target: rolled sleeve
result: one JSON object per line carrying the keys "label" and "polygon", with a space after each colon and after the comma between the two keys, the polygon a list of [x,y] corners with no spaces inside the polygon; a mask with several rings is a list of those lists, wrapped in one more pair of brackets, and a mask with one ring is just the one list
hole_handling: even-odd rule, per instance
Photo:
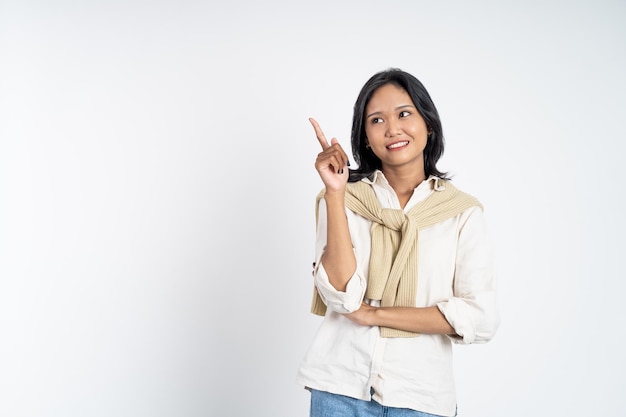
{"label": "rolled sleeve", "polygon": [[464,298],[453,298],[445,302],[438,303],[437,306],[446,319],[455,330],[456,334],[449,336],[456,344],[486,343],[494,337],[499,325],[499,321],[495,299],[495,294],[491,292],[487,292],[476,296],[474,299]]}
{"label": "rolled sleeve", "polygon": [[344,314],[354,312],[360,308],[366,289],[366,280],[357,270],[347,283],[345,292],[335,289],[330,282],[327,274],[322,264],[318,264],[315,273],[315,284],[320,296],[328,308],[333,311]]}
{"label": "rolled sleeve", "polygon": [[493,338],[499,326],[500,320],[496,297],[492,247],[482,212],[479,208],[473,208],[463,215],[458,241],[453,290],[453,296],[448,300],[437,303],[438,308],[455,330],[456,335],[450,337],[457,344],[484,343]]}

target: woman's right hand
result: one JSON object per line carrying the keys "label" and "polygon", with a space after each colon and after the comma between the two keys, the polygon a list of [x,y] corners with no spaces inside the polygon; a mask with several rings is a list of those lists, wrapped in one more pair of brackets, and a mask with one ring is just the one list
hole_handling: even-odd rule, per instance
{"label": "woman's right hand", "polygon": [[349,159],[336,138],[332,138],[329,145],[324,134],[316,120],[311,118],[309,120],[315,130],[316,136],[322,148],[322,152],[318,154],[315,164],[315,166],[326,188],[326,192],[331,191],[344,191],[349,176],[348,163]]}

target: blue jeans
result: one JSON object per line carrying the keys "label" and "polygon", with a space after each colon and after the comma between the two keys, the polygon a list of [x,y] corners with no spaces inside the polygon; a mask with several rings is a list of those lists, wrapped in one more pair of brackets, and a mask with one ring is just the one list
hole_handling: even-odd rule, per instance
{"label": "blue jeans", "polygon": [[310,417],[441,417],[432,414],[404,408],[399,408],[383,406],[374,400],[366,401],[345,396],[311,389],[311,398]]}

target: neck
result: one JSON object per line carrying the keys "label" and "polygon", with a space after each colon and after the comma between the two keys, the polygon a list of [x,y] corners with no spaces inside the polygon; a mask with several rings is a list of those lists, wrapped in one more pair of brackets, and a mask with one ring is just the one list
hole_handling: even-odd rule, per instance
{"label": "neck", "polygon": [[387,169],[383,169],[384,174],[389,183],[396,193],[401,194],[412,193],[415,188],[426,179],[423,167],[421,170],[407,170]]}
{"label": "neck", "polygon": [[414,189],[426,179],[424,170],[422,165],[421,169],[397,169],[391,168],[385,169],[383,166],[383,172],[388,182],[395,192],[400,202],[401,207],[404,208],[413,193]]}

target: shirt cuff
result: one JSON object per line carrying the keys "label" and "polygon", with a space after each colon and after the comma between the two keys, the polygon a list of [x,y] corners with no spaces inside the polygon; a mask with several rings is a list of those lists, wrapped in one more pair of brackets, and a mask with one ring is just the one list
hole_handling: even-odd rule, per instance
{"label": "shirt cuff", "polygon": [[455,343],[460,344],[483,343],[487,342],[493,338],[499,325],[499,316],[495,305],[494,294],[487,293],[470,300],[462,298],[454,297],[447,301],[437,303],[437,306],[448,322],[454,329],[457,335],[449,335],[449,338]]}
{"label": "shirt cuff", "polygon": [[327,274],[321,262],[317,263],[315,273],[315,282],[318,292],[328,309],[343,314],[351,313],[358,310],[361,306],[364,296],[366,288],[365,280],[357,270],[347,283],[345,292],[335,289],[330,282]]}

